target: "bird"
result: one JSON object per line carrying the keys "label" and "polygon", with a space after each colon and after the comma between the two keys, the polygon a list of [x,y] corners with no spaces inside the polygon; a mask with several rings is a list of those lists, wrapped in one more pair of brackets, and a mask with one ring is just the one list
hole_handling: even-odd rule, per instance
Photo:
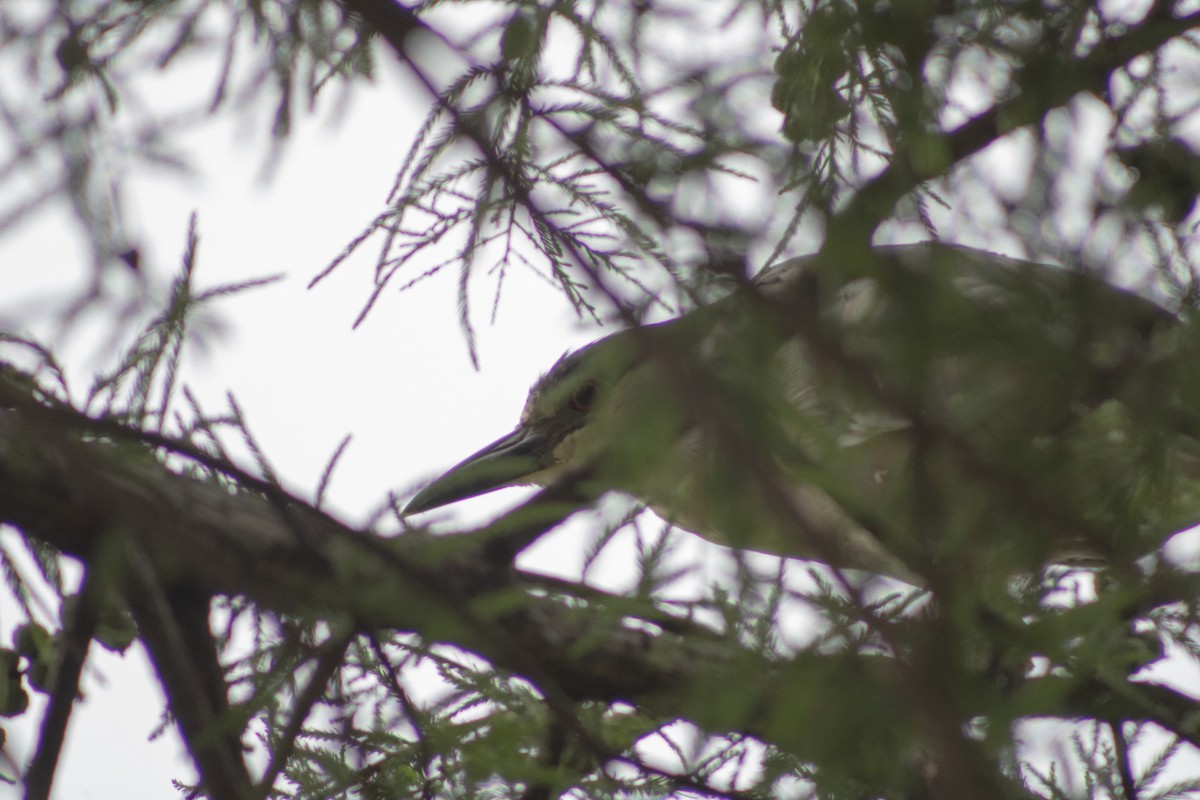
{"label": "bird", "polygon": [[1186,430],[1196,382],[1185,380],[1190,328],[1162,305],[1086,273],[951,244],[926,243],[872,247],[867,259],[802,256],[772,266],[720,299],[665,322],[627,327],[559,359],[532,387],[516,428],[449,469],[413,496],[403,512],[410,516],[512,485],[548,486],[568,475],[583,476],[591,494],[619,491],[642,502],[666,521],[715,543],[923,584],[933,571],[962,568],[1019,571],[1050,563],[1095,565],[1120,556],[1141,555],[1167,534],[1200,520],[1195,431]]}

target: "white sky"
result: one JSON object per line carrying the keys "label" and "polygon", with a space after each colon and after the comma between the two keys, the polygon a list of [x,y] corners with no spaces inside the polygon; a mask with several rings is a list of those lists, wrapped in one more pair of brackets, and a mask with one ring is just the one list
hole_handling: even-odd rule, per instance
{"label": "white sky", "polygon": [[[184,379],[211,414],[225,410],[224,392],[234,392],[258,441],[288,488],[303,496],[311,493],[334,447],[347,432],[355,436],[330,487],[331,507],[349,522],[361,520],[390,492],[410,489],[513,427],[532,380],[565,350],[593,339],[597,331],[575,321],[554,289],[518,270],[511,273],[495,324],[489,325],[491,283],[481,281],[475,316],[482,369],[473,371],[457,322],[457,274],[450,270],[404,295],[390,290],[358,331],[349,329],[372,285],[372,246],[311,292],[304,286],[379,211],[427,101],[401,82],[387,55],[377,85],[357,87],[348,111],[301,120],[271,181],[260,178],[266,145],[253,124],[228,120],[209,124],[186,139],[198,177],[134,180],[125,201],[131,232],[143,248],[144,270],[160,295],[177,268],[190,212],[198,212],[200,236],[198,289],[283,271],[287,281],[222,302],[212,310],[227,330],[185,359]],[[75,710],[54,791],[57,798],[174,798],[170,779],[193,777],[174,733],[152,743],[145,739],[158,724],[162,699],[138,648],[121,659],[93,646],[85,687],[86,698]],[[61,208],[0,238],[0,325],[22,322],[30,333],[48,335],[45,300],[78,287],[83,250]],[[532,568],[571,575],[587,540],[586,526],[574,526],[539,543],[522,563]],[[111,366],[111,353],[99,352],[97,328],[81,328],[63,344],[74,379],[85,388],[93,370]],[[195,68],[145,91],[150,102],[207,95],[211,72]],[[444,515],[460,520],[478,519],[512,503],[516,490],[461,504]],[[30,713],[8,727],[10,753],[22,761],[32,750],[39,713]],[[705,581],[726,568],[718,550],[691,542],[677,557],[703,566],[696,580]],[[0,605],[0,641],[7,642],[16,620],[8,597]],[[633,570],[612,562],[597,575],[614,586]],[[117,276],[110,288],[116,295],[133,289]]]}
{"label": "white sky", "polygon": [[[346,433],[354,437],[329,488],[329,506],[346,521],[362,521],[392,491],[405,492],[514,427],[532,381],[566,350],[595,339],[597,329],[576,321],[555,289],[518,269],[509,274],[495,324],[489,324],[492,282],[482,280],[475,313],[481,370],[472,369],[456,312],[457,273],[451,269],[405,294],[389,291],[358,331],[350,328],[372,286],[374,248],[369,247],[310,292],[305,286],[379,210],[424,109],[425,99],[404,85],[386,53],[379,84],[357,87],[348,112],[302,120],[271,180],[262,179],[266,140],[246,134],[251,126],[224,118],[186,138],[197,176],[132,181],[125,199],[130,232],[143,249],[144,269],[159,297],[178,268],[191,212],[198,212],[200,239],[196,289],[282,272],[287,281],[225,300],[212,308],[225,333],[188,352],[182,377],[210,414],[226,410],[225,392],[234,393],[256,438],[288,488],[310,498],[329,456]],[[139,648],[120,659],[93,645],[87,669],[85,701],[76,706],[55,787],[56,798],[175,797],[171,778],[192,778],[175,735],[145,741],[158,724],[162,697]],[[64,209],[58,207],[0,238],[0,321],[24,333],[51,336],[51,300],[78,289],[87,256]],[[108,327],[81,326],[58,345],[79,392],[87,388],[93,371],[111,367],[113,352],[100,352]],[[521,563],[544,572],[569,575],[579,561],[589,534],[580,525],[537,544]],[[520,489],[463,503],[437,515],[464,521],[486,517],[513,502]],[[38,712],[9,724],[8,752],[21,761],[33,751]],[[205,97],[212,75],[201,70],[153,90]],[[0,641],[8,642],[17,620],[9,597],[0,604]],[[132,282],[116,275],[109,288],[117,297],[133,290]],[[617,582],[634,571],[618,567],[594,575]],[[704,545],[690,547],[693,560]]]}

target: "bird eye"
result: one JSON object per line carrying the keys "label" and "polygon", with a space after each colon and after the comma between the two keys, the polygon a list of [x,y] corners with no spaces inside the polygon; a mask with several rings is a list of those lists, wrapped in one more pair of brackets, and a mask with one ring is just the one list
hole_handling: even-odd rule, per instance
{"label": "bird eye", "polygon": [[572,409],[578,412],[589,412],[595,400],[597,387],[595,381],[587,381],[574,390],[569,399],[569,404]]}

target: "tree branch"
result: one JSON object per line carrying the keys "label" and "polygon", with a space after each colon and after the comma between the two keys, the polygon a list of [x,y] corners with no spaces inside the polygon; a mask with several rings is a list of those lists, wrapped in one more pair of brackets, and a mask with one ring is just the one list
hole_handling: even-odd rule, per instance
{"label": "tree branch", "polygon": [[[356,630],[412,630],[431,642],[447,642],[481,654],[497,666],[529,678],[556,702],[626,700],[662,717],[685,717],[711,730],[741,730],[789,748],[802,757],[812,743],[771,713],[782,696],[794,704],[796,688],[852,680],[861,696],[868,692],[885,708],[885,698],[905,697],[897,663],[889,658],[803,653],[780,662],[716,634],[679,636],[651,626],[629,626],[598,608],[529,590],[511,564],[496,562],[492,527],[457,536],[432,537],[416,529],[391,539],[350,528],[298,500],[285,507],[255,491],[230,491],[229,486],[173,473],[146,451],[144,455],[93,437],[85,441],[78,434],[88,419],[64,427],[30,409],[0,411],[0,519],[84,560],[116,535],[140,553],[166,592],[185,586],[200,595],[242,595],[279,613],[350,620]],[[1022,713],[1029,716],[1096,716],[1108,719],[1152,720],[1176,731],[1195,731],[1196,703],[1166,687],[1125,684],[1119,697],[1107,687],[1080,686],[1076,679],[1071,693],[1033,690],[1021,694]],[[546,490],[496,524],[495,530],[522,531],[512,520],[536,520],[546,530],[578,505],[573,485]],[[744,684],[748,673],[757,676],[742,703],[718,704],[700,701],[718,688]],[[0,407],[13,405],[1,390]]]}
{"label": "tree branch", "polygon": [[59,645],[59,654],[50,695],[50,701],[41,726],[38,747],[25,776],[25,800],[48,800],[71,713],[78,695],[80,679],[90,643],[98,624],[97,578],[89,568],[84,575],[83,584]]}
{"label": "tree branch", "polygon": [[[881,222],[892,214],[897,202],[924,182],[945,173],[955,165],[985,148],[1007,133],[1040,120],[1049,112],[1083,92],[1103,93],[1113,71],[1200,26],[1200,11],[1186,16],[1165,19],[1155,14],[1122,36],[1102,42],[1082,60],[1064,59],[1062,52],[1056,48],[1033,54],[1012,80],[1020,89],[1010,99],[996,104],[949,132],[937,135],[946,157],[943,163],[935,164],[926,159],[913,159],[913,148],[898,148],[887,168],[857,191],[843,210],[830,220],[825,248],[868,247],[870,237]],[[1035,86],[1040,95],[1035,102],[1028,96]],[[1047,80],[1047,75],[1056,75],[1055,80]]]}
{"label": "tree branch", "polygon": [[127,594],[140,636],[150,654],[171,709],[198,768],[205,791],[215,800],[249,800],[253,797],[252,782],[243,761],[240,735],[244,726],[231,715],[216,646],[208,627],[209,595],[202,592],[179,590],[167,592],[146,555],[134,545],[129,548]]}

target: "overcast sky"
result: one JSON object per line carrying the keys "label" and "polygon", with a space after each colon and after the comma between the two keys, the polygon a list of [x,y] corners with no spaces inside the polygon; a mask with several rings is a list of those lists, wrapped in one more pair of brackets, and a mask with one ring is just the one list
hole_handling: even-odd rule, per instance
{"label": "overcast sky", "polygon": [[[490,312],[494,281],[480,280],[476,310],[480,370],[472,368],[456,313],[457,274],[451,269],[405,294],[390,290],[358,330],[350,328],[372,288],[374,249],[369,248],[311,291],[305,285],[380,211],[426,102],[386,59],[377,85],[357,87],[347,112],[329,96],[313,118],[303,119],[270,178],[263,178],[269,143],[260,126],[226,116],[185,138],[195,178],[137,176],[123,200],[130,236],[142,249],[144,273],[152,296],[162,298],[180,263],[190,213],[197,213],[200,236],[196,289],[283,272],[285,281],[217,303],[207,316],[217,330],[188,343],[183,379],[212,415],[227,410],[225,392],[234,393],[255,436],[286,486],[301,496],[311,497],[329,457],[345,434],[354,436],[329,489],[329,506],[348,522],[362,521],[393,491],[404,493],[514,427],[530,383],[560,355],[604,332],[573,317],[553,286],[518,269],[508,275],[494,324]],[[146,737],[157,727],[163,701],[139,647],[120,659],[93,645],[85,683],[85,700],[76,707],[55,788],[56,798],[173,797],[170,778],[191,778],[174,733],[149,744]],[[109,346],[110,321],[101,313],[57,336],[58,303],[86,280],[87,251],[64,203],[0,238],[0,327],[46,338],[63,356],[78,393],[88,389],[93,372],[111,367],[116,350]],[[572,575],[590,535],[578,526],[548,538],[524,557],[523,564],[550,573]],[[146,104],[208,96],[212,72],[194,68],[142,86]],[[515,489],[434,514],[456,525],[488,516],[529,490]],[[9,752],[22,763],[31,751],[40,714],[34,711],[9,726]],[[140,289],[130,276],[114,273],[106,285],[109,297],[121,302]],[[0,641],[8,642],[17,620],[11,598],[0,590]],[[632,570],[611,563],[592,577],[615,587]],[[688,550],[694,562],[706,548],[696,543]]]}
{"label": "overcast sky", "polygon": [[[513,427],[530,383],[564,351],[594,338],[598,331],[572,317],[554,288],[521,270],[510,273],[494,324],[490,320],[491,281],[480,280],[475,297],[481,370],[473,370],[457,319],[457,274],[450,270],[404,295],[390,290],[359,330],[350,329],[373,284],[370,246],[313,291],[305,286],[380,210],[426,103],[384,58],[377,84],[357,87],[347,110],[325,99],[314,118],[302,120],[269,179],[263,177],[267,148],[262,117],[211,122],[183,140],[197,173],[193,178],[137,176],[123,200],[130,236],[140,245],[149,292],[161,298],[179,265],[190,214],[197,213],[201,243],[196,283],[199,289],[283,272],[285,281],[214,305],[209,313],[220,331],[189,343],[183,377],[209,413],[226,410],[225,392],[234,393],[257,440],[290,491],[310,497],[333,449],[346,434],[354,436],[329,489],[330,506],[347,522],[363,521],[393,490],[402,494]],[[193,777],[173,732],[153,743],[146,738],[157,726],[163,701],[138,647],[121,659],[93,646],[85,683],[85,700],[76,707],[54,793],[58,798],[174,797],[170,779]],[[0,326],[53,338],[56,300],[78,288],[88,259],[65,207],[57,207],[0,238]],[[59,348],[79,389],[86,388],[94,371],[112,366],[107,324],[98,317],[47,343]],[[540,542],[522,561],[526,567],[572,575],[590,534],[583,524]],[[142,86],[146,105],[206,96],[212,71],[197,67]],[[685,537],[678,559],[700,566],[693,587],[728,569],[722,552]],[[514,502],[517,489],[438,512],[454,524],[467,524]],[[9,727],[9,752],[23,763],[32,750],[37,712]],[[632,571],[614,556],[592,578],[616,589]],[[16,619],[11,599],[0,592],[0,641],[8,641]],[[113,274],[106,289],[114,299],[140,290],[130,275]]]}

